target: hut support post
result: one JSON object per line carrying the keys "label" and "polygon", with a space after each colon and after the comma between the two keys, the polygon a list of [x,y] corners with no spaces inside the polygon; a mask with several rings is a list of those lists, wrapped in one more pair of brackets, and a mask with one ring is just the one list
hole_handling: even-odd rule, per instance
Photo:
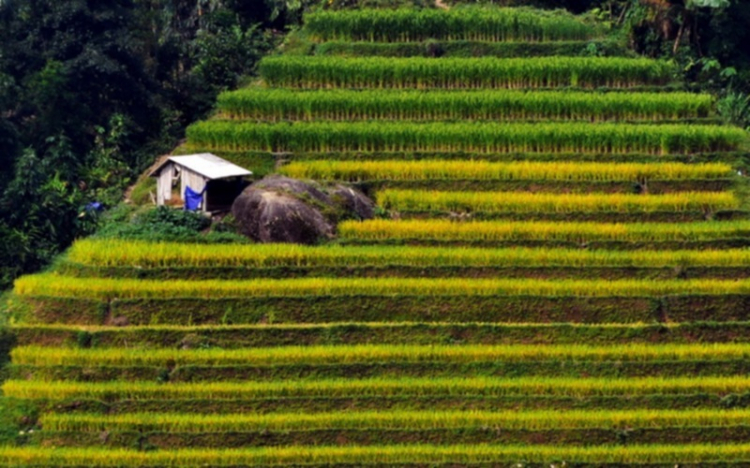
{"label": "hut support post", "polygon": [[172,179],[173,169],[171,165],[170,165],[161,171],[157,180],[157,205],[161,206],[165,204],[165,202],[171,199],[172,185]]}

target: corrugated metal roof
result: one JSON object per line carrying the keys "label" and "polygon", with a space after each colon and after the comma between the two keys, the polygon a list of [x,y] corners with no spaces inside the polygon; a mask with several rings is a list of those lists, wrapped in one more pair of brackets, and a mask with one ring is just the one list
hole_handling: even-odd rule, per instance
{"label": "corrugated metal roof", "polygon": [[251,175],[252,172],[210,153],[203,153],[201,154],[179,156],[170,156],[159,166],[155,170],[151,172],[150,176],[156,176],[168,162],[173,162],[191,171],[199,174],[211,180]]}

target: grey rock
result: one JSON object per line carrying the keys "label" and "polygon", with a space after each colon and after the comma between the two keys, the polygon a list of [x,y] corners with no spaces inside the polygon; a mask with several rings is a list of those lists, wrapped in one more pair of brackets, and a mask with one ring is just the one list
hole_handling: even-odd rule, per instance
{"label": "grey rock", "polygon": [[332,200],[342,209],[354,215],[359,219],[369,219],[373,218],[375,214],[373,201],[357,190],[343,185],[335,185],[330,191]]}
{"label": "grey rock", "polygon": [[232,207],[232,213],[242,234],[260,242],[280,242],[310,244],[335,237],[336,224],[339,220],[348,218],[365,219],[372,217],[374,204],[361,193],[342,185],[328,189],[313,182],[307,182],[280,176],[270,176],[249,186],[235,201]]}

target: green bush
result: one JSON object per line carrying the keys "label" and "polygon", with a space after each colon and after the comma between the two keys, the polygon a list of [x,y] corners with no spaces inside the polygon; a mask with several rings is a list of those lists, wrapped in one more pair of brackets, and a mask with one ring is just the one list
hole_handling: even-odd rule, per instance
{"label": "green bush", "polygon": [[211,219],[200,213],[161,206],[132,214],[132,210],[124,209],[119,212],[113,213],[103,227],[96,235],[96,237],[138,240],[153,240],[183,242],[227,243],[232,242],[246,242],[247,239],[233,232],[225,226],[221,228],[210,232],[206,232],[211,226]]}

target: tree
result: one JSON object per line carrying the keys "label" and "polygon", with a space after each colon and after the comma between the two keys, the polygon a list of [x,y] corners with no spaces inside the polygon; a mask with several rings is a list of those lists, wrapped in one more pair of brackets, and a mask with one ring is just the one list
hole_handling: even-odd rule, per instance
{"label": "tree", "polygon": [[118,202],[129,179],[152,163],[155,156],[170,150],[183,135],[185,126],[209,113],[218,92],[236,85],[242,75],[251,73],[260,55],[269,47],[268,35],[255,23],[272,24],[270,7],[263,3],[227,0],[0,0],[0,195],[0,242],[4,247],[0,260],[0,289],[19,273],[40,268],[57,252],[91,228],[89,216],[79,217],[88,201],[102,201],[111,206]]}

